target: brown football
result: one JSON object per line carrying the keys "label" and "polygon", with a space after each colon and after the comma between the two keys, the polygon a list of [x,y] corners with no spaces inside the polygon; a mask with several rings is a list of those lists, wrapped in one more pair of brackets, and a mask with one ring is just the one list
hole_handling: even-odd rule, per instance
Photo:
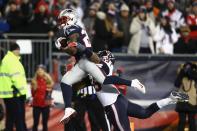
{"label": "brown football", "polygon": [[66,47],[67,46],[67,42],[66,38],[64,38],[60,41],[61,47]]}

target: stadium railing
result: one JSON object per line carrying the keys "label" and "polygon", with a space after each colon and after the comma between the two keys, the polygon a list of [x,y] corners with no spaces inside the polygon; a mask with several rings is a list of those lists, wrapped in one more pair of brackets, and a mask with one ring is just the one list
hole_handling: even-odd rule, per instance
{"label": "stadium railing", "polygon": [[[152,61],[197,61],[197,54],[175,54],[171,55],[157,54],[143,54],[135,55],[123,53],[113,53],[115,56],[116,60],[127,61],[147,61],[145,60]],[[68,55],[64,53],[55,52],[51,54],[54,55],[52,56],[60,59],[63,58],[68,57]]]}
{"label": "stadium railing", "polygon": [[44,64],[49,72],[52,72],[52,41],[48,36],[47,34],[24,34],[14,33],[10,34],[10,33],[8,34],[4,34],[5,39],[0,39],[0,48],[4,48],[5,50],[9,50],[10,46],[10,43],[14,41],[18,43],[21,48],[21,60],[24,66],[26,73],[27,79],[30,80],[34,74],[36,69],[37,65],[42,64]]}

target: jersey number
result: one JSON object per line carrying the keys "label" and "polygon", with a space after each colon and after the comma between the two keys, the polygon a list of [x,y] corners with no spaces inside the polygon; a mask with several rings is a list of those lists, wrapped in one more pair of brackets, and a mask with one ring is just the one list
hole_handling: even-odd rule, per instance
{"label": "jersey number", "polygon": [[81,32],[84,37],[83,38],[83,42],[84,42],[86,47],[91,47],[91,42],[90,44],[89,38],[86,31],[85,30],[81,30],[83,31]]}

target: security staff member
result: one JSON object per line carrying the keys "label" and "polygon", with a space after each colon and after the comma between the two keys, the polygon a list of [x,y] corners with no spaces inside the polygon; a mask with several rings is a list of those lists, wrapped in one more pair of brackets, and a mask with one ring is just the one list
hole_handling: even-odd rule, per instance
{"label": "security staff member", "polygon": [[20,61],[20,46],[15,43],[11,43],[10,47],[10,51],[8,51],[1,62],[0,69],[0,98],[3,98],[6,108],[6,127],[5,131],[13,131],[13,128],[15,124],[16,130],[17,131],[24,131],[26,130],[25,117],[25,101],[27,89],[26,88],[27,84],[25,74],[24,68]]}

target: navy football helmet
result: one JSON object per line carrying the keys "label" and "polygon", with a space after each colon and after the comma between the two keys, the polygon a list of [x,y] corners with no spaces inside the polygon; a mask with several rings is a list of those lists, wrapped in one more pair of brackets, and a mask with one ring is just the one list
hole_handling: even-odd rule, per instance
{"label": "navy football helmet", "polygon": [[115,62],[115,58],[113,54],[109,51],[107,50],[102,50],[104,51],[100,51],[96,54],[100,57],[98,58],[101,58],[104,62],[109,63],[111,61],[113,65]]}

